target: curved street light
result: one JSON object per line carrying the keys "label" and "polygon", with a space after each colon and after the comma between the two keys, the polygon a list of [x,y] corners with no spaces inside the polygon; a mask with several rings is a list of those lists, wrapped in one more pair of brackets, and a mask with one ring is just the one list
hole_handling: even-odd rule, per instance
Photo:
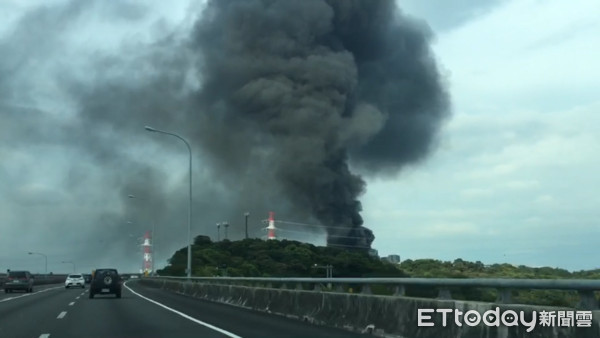
{"label": "curved street light", "polygon": [[40,255],[44,257],[45,259],[45,274],[47,274],[47,255],[46,255],[42,253],[32,252],[28,252],[29,255]]}
{"label": "curved street light", "polygon": [[185,139],[180,136],[173,133],[162,131],[148,126],[144,126],[147,131],[160,133],[172,136],[177,138],[184,142],[188,149],[189,153],[189,200],[188,223],[188,233],[187,244],[188,248],[187,257],[187,277],[191,279],[191,271],[192,273],[191,264],[191,230],[192,208],[192,153],[191,148],[189,144]]}

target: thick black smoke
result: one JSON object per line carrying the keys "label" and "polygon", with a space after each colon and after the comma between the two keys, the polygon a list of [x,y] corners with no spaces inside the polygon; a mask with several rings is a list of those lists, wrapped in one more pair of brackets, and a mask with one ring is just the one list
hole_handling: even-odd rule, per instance
{"label": "thick black smoke", "polygon": [[[365,181],[351,171],[350,165],[372,175],[393,173],[430,153],[436,134],[448,111],[448,101],[429,47],[430,31],[400,14],[393,1],[373,0],[210,0],[190,33],[185,22],[176,27],[157,25],[150,44],[130,37],[114,49],[79,46],[87,34],[108,35],[87,21],[138,24],[153,12],[146,4],[100,1],[73,1],[31,9],[18,21],[12,32],[0,40],[0,123],[0,151],[32,153],[46,149],[64,152],[57,160],[38,164],[51,170],[64,165],[61,183],[49,179],[66,197],[59,201],[62,208],[27,211],[32,220],[19,216],[20,224],[30,224],[50,242],[63,244],[65,232],[94,259],[105,245],[129,250],[138,235],[156,224],[162,258],[185,241],[187,221],[187,175],[173,183],[173,174],[158,165],[167,162],[174,168],[187,168],[187,149],[176,139],[143,131],[144,124],[179,134],[190,141],[194,155],[194,195],[193,234],[216,236],[215,222],[229,221],[229,239],[242,238],[245,211],[250,211],[250,236],[262,235],[260,220],[275,210],[277,219],[324,224],[330,245],[369,248],[375,236],[363,225],[359,198],[365,190]],[[26,186],[30,178],[24,170],[13,190]],[[37,90],[55,88],[40,98]]]}
{"label": "thick black smoke", "polygon": [[394,172],[404,165],[421,159],[431,150],[437,132],[448,110],[448,100],[428,45],[430,37],[428,30],[402,16],[392,0],[229,0],[214,0],[209,2],[192,36],[191,47],[196,56],[201,87],[194,95],[191,115],[201,117],[195,136],[226,172],[243,174],[251,161],[262,161],[265,175],[272,177],[296,209],[309,211],[328,229],[328,245],[370,247],[374,237],[371,231],[363,227],[359,197],[365,190],[365,180],[350,171],[349,161],[376,174]]}

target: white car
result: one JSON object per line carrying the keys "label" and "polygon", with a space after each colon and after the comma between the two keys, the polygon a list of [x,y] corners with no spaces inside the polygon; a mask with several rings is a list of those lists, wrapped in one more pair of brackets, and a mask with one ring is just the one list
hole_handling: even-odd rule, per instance
{"label": "white car", "polygon": [[67,279],[65,281],[65,288],[74,287],[78,287],[85,288],[85,280],[82,274],[70,274],[72,275],[68,275]]}

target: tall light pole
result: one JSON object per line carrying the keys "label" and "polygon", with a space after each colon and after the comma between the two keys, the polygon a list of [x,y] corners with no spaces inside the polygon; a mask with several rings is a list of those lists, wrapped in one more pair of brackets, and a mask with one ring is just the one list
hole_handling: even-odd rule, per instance
{"label": "tall light pole", "polygon": [[251,213],[247,212],[244,214],[245,218],[245,239],[248,239],[248,218],[250,214]]}
{"label": "tall light pole", "polygon": [[217,228],[217,242],[221,241],[220,240],[220,229],[221,223],[218,223],[216,224]]}
{"label": "tall light pole", "polygon": [[47,274],[47,256],[45,254],[34,252],[28,252],[29,255],[33,255],[34,254],[44,256],[45,260],[45,274]]}
{"label": "tall light pole", "polygon": [[189,153],[189,201],[188,224],[188,236],[187,241],[188,245],[187,270],[187,277],[191,279],[191,231],[192,209],[192,155],[191,148],[188,142],[184,139],[178,135],[171,133],[155,129],[146,125],[145,128],[147,131],[160,133],[173,136],[179,139],[184,142],[188,149]]}
{"label": "tall light pole", "polygon": [[228,238],[228,231],[229,223],[227,222],[223,222],[223,225],[225,229],[225,240],[229,239]]}
{"label": "tall light pole", "polygon": [[63,261],[60,263],[68,264],[72,264],[73,268],[73,272],[75,273],[76,271],[76,267],[74,262],[70,261]]}

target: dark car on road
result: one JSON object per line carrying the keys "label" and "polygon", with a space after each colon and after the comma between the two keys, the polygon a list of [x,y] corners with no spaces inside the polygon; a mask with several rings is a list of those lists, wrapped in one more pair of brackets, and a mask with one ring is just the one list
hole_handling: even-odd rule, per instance
{"label": "dark car on road", "polygon": [[85,280],[85,284],[90,284],[91,282],[92,275],[90,274],[83,274],[84,280]]}
{"label": "dark car on road", "polygon": [[5,281],[4,286],[5,293],[9,293],[14,291],[19,290],[30,293],[33,292],[33,285],[34,279],[32,275],[31,275],[29,271],[9,271]]}
{"label": "dark car on road", "polygon": [[116,298],[121,298],[122,281],[117,270],[115,269],[96,269],[92,274],[92,279],[90,284],[89,293],[89,299],[93,298],[96,294],[112,294],[116,295]]}

